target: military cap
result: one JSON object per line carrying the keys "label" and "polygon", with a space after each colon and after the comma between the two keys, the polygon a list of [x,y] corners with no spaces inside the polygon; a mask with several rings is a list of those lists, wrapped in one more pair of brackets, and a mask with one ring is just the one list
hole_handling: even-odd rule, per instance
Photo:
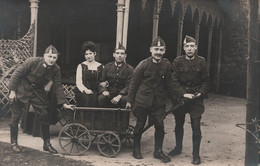
{"label": "military cap", "polygon": [[124,46],[119,42],[118,47],[117,46],[116,50],[119,49],[126,50]]}
{"label": "military cap", "polygon": [[166,46],[164,41],[159,35],[157,38],[152,41],[151,46],[151,47],[155,46],[159,47],[162,46]]}
{"label": "military cap", "polygon": [[47,47],[45,51],[45,54],[51,53],[52,54],[59,54],[56,48],[52,45],[51,45]]}
{"label": "military cap", "polygon": [[186,43],[192,42],[195,42],[196,44],[196,41],[193,37],[186,35],[183,42],[184,46]]}

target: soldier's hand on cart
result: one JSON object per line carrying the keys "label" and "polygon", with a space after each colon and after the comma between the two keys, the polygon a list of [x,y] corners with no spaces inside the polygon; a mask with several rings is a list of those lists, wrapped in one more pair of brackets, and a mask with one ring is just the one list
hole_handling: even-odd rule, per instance
{"label": "soldier's hand on cart", "polygon": [[117,104],[120,100],[122,97],[122,95],[118,95],[111,100],[111,101],[113,104]]}
{"label": "soldier's hand on cart", "polygon": [[9,95],[9,102],[12,103],[15,101],[16,101],[16,95],[15,91],[11,91]]}
{"label": "soldier's hand on cart", "polygon": [[86,94],[93,94],[93,91],[89,89],[85,89],[84,92]]}
{"label": "soldier's hand on cart", "polygon": [[202,94],[203,93],[197,92],[194,94],[194,98],[199,98]]}
{"label": "soldier's hand on cart", "polygon": [[108,87],[108,82],[106,81],[103,82],[102,83],[101,81],[100,86],[104,88]]}
{"label": "soldier's hand on cart", "polygon": [[109,96],[109,92],[108,91],[104,91],[101,93],[105,96]]}
{"label": "soldier's hand on cart", "polygon": [[127,102],[126,105],[126,109],[131,109],[131,107],[132,107],[130,102]]}
{"label": "soldier's hand on cart", "polygon": [[63,106],[64,110],[65,109],[75,110],[72,108],[76,106],[75,105],[71,105],[64,103]]}
{"label": "soldier's hand on cart", "polygon": [[183,96],[185,98],[192,99],[196,96],[193,94],[185,93]]}

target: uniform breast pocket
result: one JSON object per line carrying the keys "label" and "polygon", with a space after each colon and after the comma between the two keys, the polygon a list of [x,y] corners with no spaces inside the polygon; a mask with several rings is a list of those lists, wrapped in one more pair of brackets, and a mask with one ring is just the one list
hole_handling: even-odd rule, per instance
{"label": "uniform breast pocket", "polygon": [[152,73],[150,72],[144,72],[144,77],[151,77],[152,75]]}
{"label": "uniform breast pocket", "polygon": [[184,72],[188,72],[188,68],[186,68],[182,67],[178,69],[179,71],[179,72],[183,73]]}
{"label": "uniform breast pocket", "polygon": [[160,78],[164,79],[167,75],[167,72],[165,71],[159,73]]}
{"label": "uniform breast pocket", "polygon": [[107,81],[112,81],[115,76],[115,74],[110,72],[108,72],[107,75]]}
{"label": "uniform breast pocket", "polygon": [[29,80],[33,80],[37,81],[41,76],[40,73],[32,73],[27,76]]}
{"label": "uniform breast pocket", "polygon": [[199,76],[201,71],[200,68],[193,68],[192,71],[192,75],[196,76],[195,77]]}

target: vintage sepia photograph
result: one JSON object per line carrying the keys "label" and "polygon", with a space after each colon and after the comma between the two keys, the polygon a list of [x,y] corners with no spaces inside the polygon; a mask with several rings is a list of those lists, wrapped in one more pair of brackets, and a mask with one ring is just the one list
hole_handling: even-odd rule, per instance
{"label": "vintage sepia photograph", "polygon": [[254,0],[0,0],[0,166],[155,166],[163,165],[174,166],[189,166],[193,165],[210,166],[260,166],[260,9],[260,0]]}

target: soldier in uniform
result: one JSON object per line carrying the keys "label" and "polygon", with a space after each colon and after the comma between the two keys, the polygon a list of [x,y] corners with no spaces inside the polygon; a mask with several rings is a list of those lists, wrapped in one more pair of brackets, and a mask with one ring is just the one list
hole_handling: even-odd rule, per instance
{"label": "soldier in uniform", "polygon": [[209,89],[209,79],[207,70],[206,66],[206,62],[204,58],[196,54],[197,49],[196,40],[190,36],[186,36],[183,43],[184,47],[185,55],[177,57],[176,58],[173,63],[173,69],[172,80],[175,87],[175,92],[178,97],[183,97],[187,99],[193,99],[195,101],[189,102],[178,110],[174,112],[176,125],[175,130],[176,146],[173,150],[168,153],[170,156],[174,156],[180,154],[182,150],[183,138],[183,127],[185,119],[185,114],[188,113],[190,114],[191,124],[193,135],[192,133],[193,151],[193,159],[192,163],[195,165],[199,165],[201,162],[199,152],[201,140],[201,134],[200,123],[202,115],[204,111],[204,106],[203,101]]}
{"label": "soldier in uniform", "polygon": [[22,114],[25,103],[29,103],[33,107],[41,122],[42,133],[42,137],[44,142],[43,146],[43,150],[52,153],[57,153],[50,143],[50,139],[49,128],[50,121],[48,117],[48,113],[47,109],[49,104],[48,97],[48,93],[52,88],[55,92],[57,99],[57,104],[67,109],[72,109],[72,105],[68,105],[64,102],[66,101],[61,81],[60,67],[56,63],[58,56],[58,52],[54,46],[50,45],[45,51],[43,57],[33,57],[29,58],[22,64],[18,67],[12,75],[9,85],[10,95],[9,93],[9,98],[11,105],[12,115],[10,125],[11,148],[15,152],[21,152],[21,148],[19,147],[17,142],[18,132],[18,123],[20,118]]}
{"label": "soldier in uniform", "polygon": [[133,67],[125,62],[126,56],[126,49],[119,42],[119,44],[118,48],[116,48],[114,53],[113,54],[114,59],[115,57],[115,61],[110,63],[106,64],[102,72],[100,87],[98,99],[98,103],[100,107],[114,106],[125,107],[128,90],[128,87],[132,77],[134,69]]}
{"label": "soldier in uniform", "polygon": [[159,159],[163,162],[166,163],[171,161],[169,157],[165,155],[162,149],[164,137],[164,125],[163,121],[165,117],[166,103],[167,92],[173,88],[170,88],[171,64],[167,59],[163,58],[164,53],[165,55],[166,47],[165,42],[158,36],[152,43],[150,48],[151,56],[144,60],[139,63],[135,70],[132,80],[130,84],[126,108],[131,108],[133,105],[133,113],[137,120],[134,130],[134,138],[133,157],[137,159],[143,159],[140,149],[140,143],[143,131],[144,126],[146,122],[147,117],[151,118],[154,124],[155,128],[155,135],[154,133],[155,143],[154,158]]}

